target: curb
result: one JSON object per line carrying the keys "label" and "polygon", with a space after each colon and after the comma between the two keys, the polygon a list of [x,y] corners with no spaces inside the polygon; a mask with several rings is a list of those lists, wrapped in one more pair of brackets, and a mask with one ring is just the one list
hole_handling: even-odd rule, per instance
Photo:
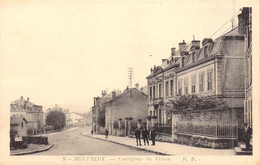
{"label": "curb", "polygon": [[47,147],[42,149],[29,151],[27,152],[14,153],[12,154],[11,152],[10,156],[23,155],[36,153],[46,151],[53,147],[54,145],[55,144],[51,144],[51,145]]}
{"label": "curb", "polygon": [[81,135],[89,137],[95,139],[106,141],[110,142],[124,146],[136,149],[145,151],[161,155],[170,156],[174,156],[174,155],[161,152],[157,151],[155,151],[143,148],[139,148],[134,146],[121,143],[113,141],[108,139],[108,140],[96,137],[95,137],[88,135],[84,135],[82,132]]}

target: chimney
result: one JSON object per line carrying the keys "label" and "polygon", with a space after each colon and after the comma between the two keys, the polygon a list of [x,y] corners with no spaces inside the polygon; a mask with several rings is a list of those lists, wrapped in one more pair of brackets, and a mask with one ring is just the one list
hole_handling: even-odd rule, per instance
{"label": "chimney", "polygon": [[179,43],[179,51],[181,52],[185,49],[186,45],[185,40],[184,42],[184,39],[182,43]]}
{"label": "chimney", "polygon": [[176,48],[171,48],[171,56],[174,56],[175,54],[175,52]]}
{"label": "chimney", "polygon": [[96,104],[96,97],[94,97],[94,107]]}
{"label": "chimney", "polygon": [[106,96],[106,91],[105,90],[103,91],[102,89],[102,97]]}
{"label": "chimney", "polygon": [[162,59],[162,63],[168,60],[166,59]]}
{"label": "chimney", "polygon": [[140,90],[141,91],[143,92],[143,87],[141,87]]}
{"label": "chimney", "polygon": [[251,8],[247,7],[243,7],[241,14],[238,15],[238,32],[242,35],[244,35],[246,32],[246,26],[248,26],[250,17],[250,11],[253,9],[250,7]]}
{"label": "chimney", "polygon": [[29,102],[29,98],[27,98],[28,103]]}
{"label": "chimney", "polygon": [[112,99],[115,99],[116,95],[116,92],[114,90],[112,93]]}
{"label": "chimney", "polygon": [[139,84],[137,82],[135,85],[136,89],[140,90],[139,89]]}
{"label": "chimney", "polygon": [[200,41],[198,40],[193,40],[192,41],[191,40],[192,46],[199,47],[200,47]]}

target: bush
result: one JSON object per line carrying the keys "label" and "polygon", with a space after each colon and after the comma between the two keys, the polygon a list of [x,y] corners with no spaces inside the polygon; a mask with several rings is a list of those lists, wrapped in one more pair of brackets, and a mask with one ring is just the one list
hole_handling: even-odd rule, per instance
{"label": "bush", "polygon": [[49,133],[47,132],[52,131],[54,130],[54,126],[50,125],[47,125],[43,128],[45,129],[45,133]]}
{"label": "bush", "polygon": [[194,95],[187,94],[189,95],[185,95],[177,96],[174,100],[170,100],[167,104],[166,102],[166,111],[171,114],[172,113],[179,111],[192,110],[206,110],[210,109],[219,110],[228,109],[228,105],[222,100],[214,97],[206,96],[199,96],[192,94]]}
{"label": "bush", "polygon": [[27,131],[28,136],[29,135],[33,135],[33,129],[32,128],[28,128]]}

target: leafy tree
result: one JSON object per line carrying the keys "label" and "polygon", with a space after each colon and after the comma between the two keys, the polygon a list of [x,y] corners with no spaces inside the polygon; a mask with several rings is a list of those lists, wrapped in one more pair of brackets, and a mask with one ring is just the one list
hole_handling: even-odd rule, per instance
{"label": "leafy tree", "polygon": [[46,119],[46,123],[47,125],[51,125],[53,126],[55,130],[64,128],[64,127],[66,124],[66,114],[65,116],[64,112],[60,111],[51,111],[47,114]]}
{"label": "leafy tree", "polygon": [[98,114],[98,123],[101,127],[105,127],[105,110],[101,110]]}
{"label": "leafy tree", "polygon": [[200,96],[196,95],[192,94],[194,95],[183,95],[175,97],[175,99],[171,100],[167,103],[166,104],[166,112],[167,110],[168,114],[171,114],[178,111],[195,110],[205,110],[212,109],[212,110],[228,109],[228,105],[222,100],[214,97],[206,96]]}

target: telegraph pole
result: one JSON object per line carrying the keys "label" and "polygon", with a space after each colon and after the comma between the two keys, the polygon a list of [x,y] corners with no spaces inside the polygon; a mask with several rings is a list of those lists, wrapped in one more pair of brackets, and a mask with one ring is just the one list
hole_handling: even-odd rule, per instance
{"label": "telegraph pole", "polygon": [[129,66],[128,70],[128,74],[129,84],[129,88],[132,88],[132,84],[133,74],[133,68],[130,68]]}

